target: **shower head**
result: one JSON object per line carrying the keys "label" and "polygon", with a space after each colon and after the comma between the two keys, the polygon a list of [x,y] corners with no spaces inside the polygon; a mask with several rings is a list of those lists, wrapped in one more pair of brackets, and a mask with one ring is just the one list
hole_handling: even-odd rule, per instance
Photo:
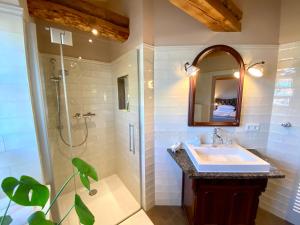
{"label": "shower head", "polygon": [[96,195],[98,191],[96,190],[98,189],[93,189],[89,191],[89,195],[92,196]]}

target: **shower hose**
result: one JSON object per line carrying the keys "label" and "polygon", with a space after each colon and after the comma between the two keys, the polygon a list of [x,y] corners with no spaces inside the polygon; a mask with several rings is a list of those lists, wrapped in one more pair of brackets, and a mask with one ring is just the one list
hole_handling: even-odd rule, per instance
{"label": "shower hose", "polygon": [[89,133],[88,130],[87,122],[87,118],[86,117],[82,118],[84,119],[85,127],[85,136],[83,140],[83,141],[76,145],[72,145],[72,146],[64,139],[62,132],[61,112],[61,108],[60,93],[60,86],[59,82],[60,81],[56,82],[56,95],[57,101],[58,119],[58,126],[59,134],[61,139],[64,144],[70,147],[78,147],[82,146],[87,141]]}

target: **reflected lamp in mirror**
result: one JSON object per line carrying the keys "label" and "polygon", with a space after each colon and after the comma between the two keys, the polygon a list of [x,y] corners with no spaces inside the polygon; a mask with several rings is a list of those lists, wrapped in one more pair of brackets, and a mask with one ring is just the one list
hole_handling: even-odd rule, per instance
{"label": "reflected lamp in mirror", "polygon": [[192,64],[194,67],[199,68],[197,73],[193,76],[190,76],[189,114],[188,121],[189,126],[239,126],[241,109],[242,96],[243,78],[244,80],[245,65],[241,56],[235,49],[225,45],[216,45],[203,50],[194,60]]}
{"label": "reflected lamp in mirror", "polygon": [[194,76],[198,74],[196,73],[198,73],[200,69],[198,67],[191,65],[189,64],[191,63],[186,62],[184,66],[185,68],[185,70],[189,77],[190,76]]}
{"label": "reflected lamp in mirror", "polygon": [[251,65],[247,68],[248,73],[252,76],[255,77],[262,77],[264,74],[264,66],[265,62],[264,61],[260,61],[262,62],[255,63]]}

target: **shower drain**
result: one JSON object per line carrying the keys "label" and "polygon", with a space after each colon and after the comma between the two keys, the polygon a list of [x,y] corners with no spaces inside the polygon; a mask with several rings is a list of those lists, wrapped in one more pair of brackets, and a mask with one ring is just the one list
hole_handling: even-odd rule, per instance
{"label": "shower drain", "polygon": [[97,194],[97,190],[95,189],[91,190],[89,192],[90,197],[91,196],[93,196]]}

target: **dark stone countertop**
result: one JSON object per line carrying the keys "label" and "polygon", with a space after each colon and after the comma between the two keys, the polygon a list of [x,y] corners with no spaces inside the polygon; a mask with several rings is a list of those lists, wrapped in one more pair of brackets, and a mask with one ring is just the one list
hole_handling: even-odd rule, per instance
{"label": "dark stone countertop", "polygon": [[273,165],[272,165],[267,158],[259,153],[258,151],[254,150],[248,150],[271,164],[270,173],[232,173],[210,172],[197,172],[197,171],[189,157],[187,153],[184,149],[180,150],[175,153],[170,149],[166,150],[176,162],[178,165],[183,171],[183,172],[191,178],[198,179],[254,179],[277,178],[284,178],[285,176],[284,174]]}

